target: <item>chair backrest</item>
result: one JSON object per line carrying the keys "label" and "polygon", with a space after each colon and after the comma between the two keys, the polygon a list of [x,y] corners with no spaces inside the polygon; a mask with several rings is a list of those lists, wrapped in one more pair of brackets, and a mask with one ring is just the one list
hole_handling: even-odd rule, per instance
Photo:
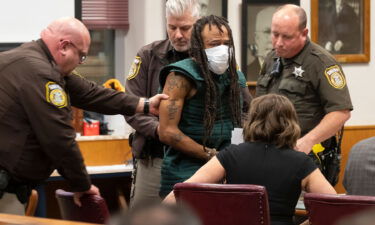
{"label": "chair backrest", "polygon": [[174,186],[174,191],[177,202],[182,202],[191,207],[195,211],[202,221],[204,225],[226,225],[230,224],[241,225],[269,225],[270,221],[268,201],[268,197],[265,187],[256,185],[213,184],[193,183],[179,183]]}
{"label": "chair backrest", "polygon": [[333,225],[341,219],[351,215],[370,208],[375,207],[375,196],[366,196],[344,195],[325,194],[311,193],[306,193],[304,196],[304,202],[309,218],[311,224],[316,225],[324,224],[325,225]]}
{"label": "chair backrest", "polygon": [[66,220],[81,221],[81,222],[98,223],[102,224],[106,223],[110,216],[109,210],[105,201],[101,196],[97,195],[85,195],[80,198],[82,205],[83,206],[79,207],[74,203],[73,197],[73,193],[64,191],[65,190],[58,189],[55,193],[56,198],[59,206],[62,219]]}

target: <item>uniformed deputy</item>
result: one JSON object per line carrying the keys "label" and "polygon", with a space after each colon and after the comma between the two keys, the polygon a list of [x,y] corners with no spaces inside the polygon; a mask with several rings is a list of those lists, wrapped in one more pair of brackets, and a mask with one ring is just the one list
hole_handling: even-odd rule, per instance
{"label": "uniformed deputy", "polygon": [[88,30],[79,20],[72,18],[62,18],[53,22],[41,32],[41,39],[23,45],[15,49],[0,54],[0,197],[0,212],[15,213],[20,214],[24,212],[23,204],[27,201],[31,188],[40,182],[48,178],[55,168],[68,181],[71,191],[75,192],[75,201],[79,205],[79,198],[83,193],[94,194],[99,194],[99,190],[91,183],[84,164],[83,159],[75,139],[75,131],[71,125],[71,105],[106,114],[122,114],[131,115],[137,112],[153,113],[157,114],[159,101],[168,97],[163,95],[158,95],[149,99],[141,98],[98,86],[77,75],[71,75],[72,70],[84,61],[89,50],[90,38]]}
{"label": "uniformed deputy", "polygon": [[[263,95],[269,93],[278,93],[287,96],[295,106],[302,132],[301,137],[297,142],[296,149],[307,154],[311,151],[314,145],[322,142],[332,137],[342,128],[344,124],[350,117],[350,111],[353,109],[344,74],[341,67],[327,51],[309,40],[306,25],[306,14],[304,10],[298,6],[289,4],[280,7],[273,15],[271,29],[272,44],[274,49],[269,53],[262,67],[260,75],[258,79],[256,92],[257,96]],[[336,181],[328,178],[332,184]]]}

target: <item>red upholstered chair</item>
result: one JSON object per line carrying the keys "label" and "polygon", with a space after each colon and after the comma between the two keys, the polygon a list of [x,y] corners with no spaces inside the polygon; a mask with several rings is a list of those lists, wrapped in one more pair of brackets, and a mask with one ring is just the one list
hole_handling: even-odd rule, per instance
{"label": "red upholstered chair", "polygon": [[366,196],[344,195],[323,194],[313,193],[306,193],[304,196],[304,202],[308,215],[311,225],[333,225],[341,219],[343,218],[359,212],[360,211],[375,207],[375,196]]}
{"label": "red upholstered chair", "polygon": [[204,225],[259,225],[269,225],[270,221],[268,201],[268,197],[265,187],[256,185],[214,184],[191,183],[179,183],[174,186],[174,191],[177,202],[183,202],[194,210],[198,214]]}
{"label": "red upholstered chair", "polygon": [[81,200],[82,206],[78,207],[73,200],[73,193],[64,191],[65,190],[58,189],[55,193],[56,198],[59,206],[62,219],[67,220],[79,221],[83,222],[96,223],[104,224],[109,219],[110,215],[107,205],[105,201],[101,196],[97,195],[86,195],[82,196]]}

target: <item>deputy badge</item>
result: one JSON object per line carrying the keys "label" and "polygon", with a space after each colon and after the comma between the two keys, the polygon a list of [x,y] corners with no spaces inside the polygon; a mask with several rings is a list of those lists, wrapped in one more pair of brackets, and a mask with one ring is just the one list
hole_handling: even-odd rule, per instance
{"label": "deputy badge", "polygon": [[301,75],[305,72],[302,68],[302,66],[298,67],[299,68],[295,67],[294,68],[293,74],[295,75],[295,78],[302,77],[300,78],[304,77]]}
{"label": "deputy badge", "polygon": [[346,86],[346,81],[343,75],[339,66],[337,65],[335,65],[330,67],[325,70],[325,75],[327,78],[331,86],[332,86],[337,89],[341,89]]}
{"label": "deputy badge", "polygon": [[46,86],[46,100],[59,108],[63,108],[63,107],[67,106],[67,96],[65,92],[61,87],[61,86],[54,82],[47,82],[45,86]]}
{"label": "deputy badge", "polygon": [[136,56],[132,64],[128,75],[127,80],[130,80],[134,78],[138,75],[140,68],[140,66],[142,62],[141,58],[138,56]]}

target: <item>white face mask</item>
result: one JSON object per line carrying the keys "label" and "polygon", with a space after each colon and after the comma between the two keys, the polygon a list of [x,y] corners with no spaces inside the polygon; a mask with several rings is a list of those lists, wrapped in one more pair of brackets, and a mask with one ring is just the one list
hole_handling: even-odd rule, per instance
{"label": "white face mask", "polygon": [[229,57],[228,48],[230,48],[226,45],[221,45],[211,48],[205,49],[205,53],[206,53],[209,65],[208,65],[210,70],[216,74],[220,75],[221,74],[222,74],[228,69],[229,65]]}

